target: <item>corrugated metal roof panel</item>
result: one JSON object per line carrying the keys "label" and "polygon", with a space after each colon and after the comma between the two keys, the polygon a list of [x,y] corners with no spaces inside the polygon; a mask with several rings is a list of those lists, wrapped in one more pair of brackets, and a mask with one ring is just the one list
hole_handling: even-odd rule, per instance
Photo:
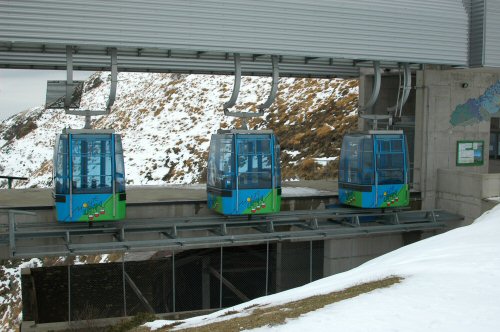
{"label": "corrugated metal roof panel", "polygon": [[484,13],[485,15],[484,8],[485,4],[484,0],[473,0],[470,8],[471,12],[470,27],[470,65],[475,67],[476,66],[482,66],[484,62]]}
{"label": "corrugated metal roof panel", "polygon": [[216,53],[271,54],[286,56],[393,61],[458,65],[467,65],[467,55],[468,16],[461,0],[401,0],[397,2],[390,0],[355,0],[320,0],[312,2],[305,0],[173,0],[166,1],[152,0],[110,0],[106,1],[92,0],[83,1],[69,0],[26,0],[22,1],[0,0],[0,43],[7,47],[11,45],[75,45],[81,50],[98,46],[107,47],[117,47],[119,54],[122,48],[136,48]]}
{"label": "corrugated metal roof panel", "polygon": [[500,1],[496,0],[486,0],[485,11],[485,22],[484,45],[484,66],[493,67],[500,67]]}

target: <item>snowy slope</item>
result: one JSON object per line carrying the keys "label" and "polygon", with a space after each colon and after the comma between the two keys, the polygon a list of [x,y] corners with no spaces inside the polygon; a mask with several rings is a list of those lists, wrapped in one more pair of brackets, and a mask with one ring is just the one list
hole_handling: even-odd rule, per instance
{"label": "snowy slope", "polygon": [[[125,153],[127,183],[135,185],[151,185],[197,183],[206,178],[203,174],[211,134],[222,128],[231,128],[235,126],[232,118],[227,118],[223,115],[222,104],[228,100],[232,92],[233,76],[162,74],[120,73],[116,101],[109,116],[95,117],[94,128],[112,128],[122,134]],[[348,127],[355,123],[357,104],[357,81],[282,78],[280,84],[276,101],[266,114],[266,119],[250,121],[251,128],[271,128],[277,131],[286,152],[300,147],[309,146],[309,150],[298,151],[294,158],[284,158],[286,162],[294,163],[308,157],[334,157],[339,154],[335,149],[339,143],[337,138],[344,132],[335,129],[340,126]],[[65,115],[63,111],[37,107],[0,122],[0,173],[4,174],[30,177],[29,183],[16,182],[19,187],[51,187],[52,153],[55,137],[64,127],[83,128],[83,118]],[[265,100],[270,90],[270,78],[243,77],[240,95],[236,109],[241,111],[255,110],[255,106]],[[103,110],[108,97],[110,84],[109,73],[95,73],[87,82],[80,109]],[[317,147],[313,142],[330,142]],[[301,144],[309,137],[310,144]]]}
{"label": "snowy slope", "polygon": [[[231,315],[223,316],[224,312],[237,311],[245,314],[253,304],[276,305],[316,295],[341,290],[354,285],[395,275],[403,277],[403,281],[388,288],[380,289],[346,300],[329,305],[318,310],[288,321],[283,325],[262,327],[251,331],[403,331],[407,332],[412,331],[500,331],[500,229],[500,204],[469,225],[404,247],[368,262],[355,269],[317,281],[301,287],[277,294],[257,299],[210,315],[187,320],[176,328],[201,325],[224,319],[229,319]],[[169,321],[158,321],[147,324],[155,329]]]}

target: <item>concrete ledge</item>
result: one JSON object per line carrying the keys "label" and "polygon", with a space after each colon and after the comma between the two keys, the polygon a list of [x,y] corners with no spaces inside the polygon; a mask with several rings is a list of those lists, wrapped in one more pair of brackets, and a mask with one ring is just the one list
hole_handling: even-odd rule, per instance
{"label": "concrete ledge", "polygon": [[487,202],[486,199],[490,197],[496,197],[500,196],[500,174],[476,173],[471,173],[465,170],[449,169],[438,169],[437,183],[437,193],[436,202],[437,208],[443,209],[463,215],[465,218],[463,225],[469,224],[487,210],[494,206],[494,202]]}
{"label": "concrete ledge", "polygon": [[481,200],[485,198],[500,196],[500,173],[471,173],[467,171],[452,169],[438,169],[438,192],[455,194],[459,194],[462,196],[469,196]]}

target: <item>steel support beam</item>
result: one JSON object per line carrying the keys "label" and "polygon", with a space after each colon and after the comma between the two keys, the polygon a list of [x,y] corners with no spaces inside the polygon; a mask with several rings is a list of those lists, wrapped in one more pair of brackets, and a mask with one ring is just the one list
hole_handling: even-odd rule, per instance
{"label": "steel support beam", "polygon": [[126,281],[132,289],[137,296],[144,307],[147,311],[154,314],[156,312],[153,308],[149,303],[146,298],[142,293],[139,288],[128,274],[124,271],[123,272]]}
{"label": "steel support beam", "polygon": [[241,301],[246,302],[250,300],[242,291],[238,290],[236,286],[235,286],[228,280],[222,276],[221,276],[219,272],[217,271],[212,267],[210,267],[209,272],[215,277],[220,280],[222,284],[223,284],[235,294]]}

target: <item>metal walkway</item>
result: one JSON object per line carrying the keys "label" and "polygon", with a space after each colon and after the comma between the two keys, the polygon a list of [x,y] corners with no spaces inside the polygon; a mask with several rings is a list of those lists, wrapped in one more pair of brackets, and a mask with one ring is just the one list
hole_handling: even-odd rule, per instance
{"label": "metal walkway", "polygon": [[394,211],[390,212],[377,210],[363,211],[352,209],[327,209],[325,210],[312,210],[290,211],[249,220],[245,217],[237,217],[231,218],[222,216],[139,219],[96,224],[91,227],[87,224],[55,224],[49,225],[37,222],[35,217],[32,221],[16,222],[16,216],[23,214],[36,215],[30,212],[9,209],[9,225],[0,230],[0,244],[1,256],[16,258],[75,255],[157,250],[177,250],[255,244],[282,241],[302,241],[323,240],[336,238],[400,232],[435,230],[444,228],[447,221],[459,221],[463,217],[440,210],[420,211]]}

